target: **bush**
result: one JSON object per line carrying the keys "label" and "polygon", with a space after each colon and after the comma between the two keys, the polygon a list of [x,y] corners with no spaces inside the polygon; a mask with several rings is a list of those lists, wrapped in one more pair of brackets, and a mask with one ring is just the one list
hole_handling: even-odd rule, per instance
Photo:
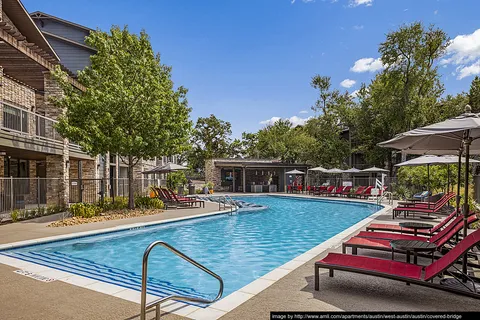
{"label": "bush", "polygon": [[104,211],[113,210],[118,210],[127,209],[128,207],[128,197],[116,197],[114,198],[106,197],[102,205],[101,203],[98,205],[102,207]]}
{"label": "bush", "polygon": [[136,197],[135,200],[135,207],[145,209],[161,209],[165,208],[163,203],[160,199],[156,198],[151,198],[147,196],[143,196],[141,197]]}
{"label": "bush", "polygon": [[178,171],[170,173],[169,173],[167,177],[167,187],[173,189],[180,185],[182,186],[186,184],[187,183],[187,179],[184,172],[182,171]]}
{"label": "bush", "polygon": [[18,221],[19,217],[19,210],[16,209],[12,211],[11,214],[11,218],[13,222],[14,222]]}
{"label": "bush", "polygon": [[77,217],[90,218],[98,215],[103,211],[102,208],[94,204],[82,203],[75,203],[77,204],[72,204],[69,209],[70,213],[71,212],[72,216]]}

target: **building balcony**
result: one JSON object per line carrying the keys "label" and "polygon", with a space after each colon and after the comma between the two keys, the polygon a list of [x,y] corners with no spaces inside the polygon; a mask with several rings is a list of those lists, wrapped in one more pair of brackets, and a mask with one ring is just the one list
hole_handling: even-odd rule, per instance
{"label": "building balcony", "polygon": [[[0,127],[1,131],[0,142],[0,146],[39,151],[40,152],[57,154],[63,150],[64,146],[64,139],[58,132],[55,127],[58,121],[16,106],[4,101],[0,101]],[[71,142],[68,145],[70,152],[85,156],[87,155],[81,149],[79,145]]]}

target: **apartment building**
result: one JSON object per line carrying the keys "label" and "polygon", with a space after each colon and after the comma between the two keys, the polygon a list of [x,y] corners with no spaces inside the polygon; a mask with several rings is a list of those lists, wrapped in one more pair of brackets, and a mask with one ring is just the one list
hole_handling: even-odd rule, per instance
{"label": "apartment building", "polygon": [[[19,0],[0,0],[0,183],[0,212],[36,205],[66,205],[72,202],[85,201],[82,196],[86,192],[97,198],[100,187],[98,182],[102,179],[106,182],[103,186],[106,195],[118,193],[120,180],[127,177],[127,168],[116,155],[108,155],[92,158],[77,145],[60,136],[54,127],[58,117],[62,111],[55,107],[49,97],[61,95],[62,91],[52,78],[50,72],[57,64],[69,74],[69,82],[79,90],[86,90],[76,79],[77,72],[90,63],[89,57],[96,50],[86,45],[84,39],[92,29],[40,12],[29,14],[23,5]],[[167,156],[159,159],[141,161],[135,169],[135,176],[140,187],[147,185],[149,180],[140,173],[154,166],[168,162]]]}

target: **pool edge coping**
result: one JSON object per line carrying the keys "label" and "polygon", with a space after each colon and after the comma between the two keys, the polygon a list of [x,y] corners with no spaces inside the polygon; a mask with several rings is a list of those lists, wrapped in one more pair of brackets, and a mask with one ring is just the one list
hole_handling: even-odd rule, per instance
{"label": "pool edge coping", "polygon": [[[337,248],[345,237],[357,231],[372,221],[378,216],[384,214],[391,209],[390,205],[379,204],[382,208],[339,233],[321,243],[246,285],[205,308],[198,307],[180,302],[170,301],[162,305],[162,311],[193,319],[200,318],[217,319],[226,314],[260,293],[293,271],[307,263],[312,259],[330,249]],[[0,263],[18,268],[27,267],[34,268],[33,272],[43,275],[48,275],[57,280],[140,304],[140,292],[117,285],[111,284],[26,261],[1,255]],[[229,213],[231,210],[222,210],[185,217],[181,217],[152,222],[136,223],[113,227],[35,239],[14,242],[0,245],[0,251],[57,241],[127,230],[134,228],[157,225]],[[303,199],[320,199],[310,195],[267,194],[272,196],[287,197],[293,197]],[[351,202],[355,202],[359,204],[367,204],[378,205],[373,203],[341,198],[332,198],[328,200]],[[147,295],[147,302],[156,298],[155,296]],[[9,263],[4,260],[14,260]]]}

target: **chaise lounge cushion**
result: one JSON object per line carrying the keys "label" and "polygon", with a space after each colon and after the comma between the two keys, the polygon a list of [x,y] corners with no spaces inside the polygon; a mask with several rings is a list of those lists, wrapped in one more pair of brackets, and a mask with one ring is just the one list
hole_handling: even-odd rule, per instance
{"label": "chaise lounge cushion", "polygon": [[325,258],[315,263],[320,264],[331,265],[350,268],[361,269],[371,272],[371,271],[402,277],[420,280],[422,273],[422,266],[397,261],[375,258],[335,253],[329,253]]}

